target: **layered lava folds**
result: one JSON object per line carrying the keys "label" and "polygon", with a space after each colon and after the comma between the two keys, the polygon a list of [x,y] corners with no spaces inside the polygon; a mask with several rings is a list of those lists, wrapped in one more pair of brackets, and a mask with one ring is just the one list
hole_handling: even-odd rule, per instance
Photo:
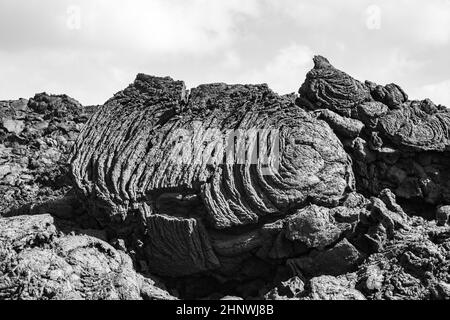
{"label": "layered lava folds", "polygon": [[300,95],[304,102],[308,104],[307,107],[314,109],[328,109],[344,116],[349,116],[353,108],[362,102],[370,100],[370,93],[368,89],[364,84],[353,78],[344,72],[337,69],[332,66],[327,59],[321,56],[314,56],[314,68],[308,72],[305,81],[299,90]]}
{"label": "layered lava folds", "polygon": [[410,206],[412,214],[419,214],[429,219],[434,217],[436,206],[450,204],[450,109],[426,99],[421,101],[407,99],[408,95],[397,84],[378,85],[369,81],[361,82],[334,67],[324,57],[316,56],[314,60],[315,66],[308,74],[305,81],[299,90],[300,97],[296,100],[299,106],[313,111],[331,126],[353,159],[357,190],[366,194],[375,195],[387,188],[392,190],[400,201]]}
{"label": "layered lava folds", "polygon": [[450,151],[450,112],[444,107],[440,107],[435,105],[428,99],[421,101],[410,101],[406,103],[399,109],[394,110],[380,119],[380,130],[396,144],[403,147],[417,151]]}
{"label": "layered lava folds", "polygon": [[[290,98],[278,96],[265,85],[235,85],[217,84],[201,85],[187,93],[183,82],[139,74],[134,83],[108,101],[89,121],[79,136],[72,154],[71,169],[77,187],[85,195],[92,210],[101,221],[125,219],[131,210],[145,204],[147,217],[157,214],[198,219],[207,226],[218,230],[258,223],[262,217],[283,216],[309,203],[328,206],[336,205],[346,191],[353,188],[353,177],[350,158],[345,152],[341,143],[326,122],[318,120],[294,104]],[[179,201],[186,201],[184,208],[195,198],[199,198],[204,210],[166,210],[163,202],[171,197]],[[188,228],[194,228],[197,224],[192,222]]]}

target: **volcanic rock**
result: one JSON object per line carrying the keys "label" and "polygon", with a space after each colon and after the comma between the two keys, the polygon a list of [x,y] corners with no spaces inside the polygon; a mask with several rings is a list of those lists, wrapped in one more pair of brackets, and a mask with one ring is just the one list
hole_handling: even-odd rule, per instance
{"label": "volcanic rock", "polygon": [[[329,123],[346,148],[354,162],[353,169],[356,178],[357,190],[367,195],[377,195],[384,189],[388,188],[398,197],[399,202],[413,203],[410,214],[420,214],[428,218],[434,217],[434,207],[450,203],[450,154],[449,150],[450,128],[450,111],[443,106],[435,104],[428,99],[421,101],[409,101],[406,93],[396,84],[381,86],[368,81],[364,84],[332,66],[325,58],[318,56],[315,60],[314,69],[309,72],[305,81],[299,90],[300,96],[296,101],[299,106],[312,110],[320,110],[321,118]],[[423,202],[422,213],[414,212],[414,205]],[[362,122],[364,126],[356,124]],[[433,206],[427,209],[427,205]]]}
{"label": "volcanic rock", "polygon": [[9,132],[18,135],[24,130],[25,126],[24,122],[20,120],[7,119],[3,119],[3,127]]}
{"label": "volcanic rock", "polygon": [[359,263],[361,262],[363,257],[359,251],[346,239],[343,240],[330,249],[325,251],[313,252],[310,255],[298,258],[288,260],[287,264],[292,268],[293,272],[300,275],[304,275],[308,277],[322,275],[333,275],[335,276],[354,271]]}
{"label": "volcanic rock", "polygon": [[42,93],[29,100],[0,101],[0,117],[2,121],[0,127],[0,195],[0,215],[27,214],[31,212],[32,208],[53,200],[61,199],[71,188],[71,183],[68,174],[68,154],[79,132],[80,126],[87,120],[89,113],[75,100],[65,95],[56,96]]}
{"label": "volcanic rock", "polygon": [[65,235],[59,232],[54,219],[49,215],[39,215],[35,216],[21,216],[9,218],[0,218],[0,299],[54,299],[58,300],[67,299],[75,300],[86,299],[174,299],[171,295],[158,285],[155,280],[138,274],[134,271],[131,259],[124,253],[116,250],[108,244],[96,238],[84,235]]}
{"label": "volcanic rock", "polygon": [[366,300],[363,294],[354,288],[354,285],[351,280],[349,280],[345,277],[320,276],[322,277],[317,277],[310,280],[310,288],[309,299],[314,300]]}
{"label": "volcanic rock", "polygon": [[363,292],[370,299],[396,300],[403,299],[449,299],[448,291],[442,290],[449,281],[450,233],[448,228],[437,227],[434,222],[426,222],[420,217],[413,217],[409,223],[410,228],[395,233],[395,238],[388,242],[383,250],[370,256],[359,268],[356,288]]}
{"label": "volcanic rock", "polygon": [[[90,213],[105,225],[110,226],[128,218],[135,207],[145,204],[150,209],[142,215],[150,248],[146,249],[150,268],[162,274],[175,276],[220,268],[221,258],[216,259],[211,247],[224,256],[238,256],[262,246],[261,221],[279,219],[310,202],[327,206],[336,205],[354,185],[351,163],[341,144],[329,126],[293,104],[292,100],[276,95],[267,86],[211,84],[192,89],[188,97],[182,82],[166,78],[156,78],[140,74],[128,88],[117,94],[95,113],[81,133],[74,148],[71,161],[72,174],[79,192],[86,197]],[[201,199],[196,210],[181,213],[175,209],[182,199]],[[238,229],[244,227],[254,230],[251,241],[240,242]],[[219,240],[227,235],[226,230],[232,231],[237,241]],[[226,140],[230,131],[235,132],[235,144],[230,146]],[[260,157],[251,158],[256,151],[262,152]],[[245,147],[246,153],[238,154]]]}
{"label": "volcanic rock", "polygon": [[[157,78],[139,75],[134,84],[113,98],[92,117],[80,136],[74,150],[72,160],[72,173],[79,189],[89,199],[93,199],[93,209],[106,220],[118,215],[125,218],[128,210],[135,203],[154,201],[167,190],[184,194],[195,194],[201,197],[206,208],[205,219],[213,228],[221,229],[257,223],[261,217],[286,213],[290,208],[303,205],[308,197],[315,203],[332,204],[337,202],[352,183],[351,164],[340,143],[326,124],[313,118],[290,101],[278,96],[265,86],[231,86],[223,84],[203,85],[192,90],[187,102],[183,83],[169,78]],[[280,156],[279,171],[274,175],[278,159],[271,155],[264,164],[262,157],[253,163],[244,159],[243,163],[224,163],[224,157],[222,140],[227,130],[239,130],[246,133],[236,136],[236,146],[244,146],[247,139],[248,159],[256,147],[256,131],[259,127],[265,129],[260,138],[265,144],[272,144],[276,131],[280,138],[279,152]]]}
{"label": "volcanic rock", "polygon": [[84,107],[66,95],[38,94],[30,100],[0,101],[0,299],[172,299],[176,296],[190,299],[236,297],[240,299],[449,299],[450,228],[448,224],[450,197],[450,111],[428,100],[412,101],[396,83],[382,86],[369,81],[361,82],[332,66],[327,59],[318,56],[297,95],[277,95],[265,85],[229,85],[221,83],[203,85],[188,91],[182,81],[139,74],[135,81],[101,106]]}

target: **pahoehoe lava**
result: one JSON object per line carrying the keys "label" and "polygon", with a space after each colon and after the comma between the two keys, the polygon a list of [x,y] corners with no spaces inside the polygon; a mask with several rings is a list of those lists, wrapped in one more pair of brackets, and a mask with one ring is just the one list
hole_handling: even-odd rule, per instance
{"label": "pahoehoe lava", "polygon": [[429,100],[414,101],[396,84],[379,85],[369,81],[361,82],[335,67],[324,57],[315,56],[313,69],[308,73],[297,94],[279,95],[265,85],[204,84],[187,91],[184,83],[170,78],[138,74],[134,82],[100,106],[85,107],[70,97],[39,94],[30,100],[0,101],[0,190],[4,195],[0,200],[0,299],[172,299],[176,298],[313,299],[450,299],[450,226],[450,110]]}

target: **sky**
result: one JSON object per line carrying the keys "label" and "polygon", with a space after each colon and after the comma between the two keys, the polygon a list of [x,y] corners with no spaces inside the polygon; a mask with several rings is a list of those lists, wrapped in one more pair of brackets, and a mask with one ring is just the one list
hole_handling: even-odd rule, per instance
{"label": "sky", "polygon": [[221,82],[232,83],[266,83],[275,91],[281,94],[296,92],[313,66],[312,57],[317,54],[327,57],[333,65],[362,81],[367,79],[380,84],[397,83],[414,99],[431,98],[435,103],[450,106],[450,0],[313,0],[50,0],[0,0],[0,100],[32,97],[36,93],[68,94],[85,105],[101,104],[133,81],[137,73],[166,76],[185,81],[188,89],[203,83]]}

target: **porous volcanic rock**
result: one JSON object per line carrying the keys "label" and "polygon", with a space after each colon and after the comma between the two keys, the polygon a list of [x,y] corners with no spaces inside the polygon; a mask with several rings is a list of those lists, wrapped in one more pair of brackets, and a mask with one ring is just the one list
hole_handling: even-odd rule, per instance
{"label": "porous volcanic rock", "polygon": [[130,257],[123,252],[116,250],[107,243],[96,238],[81,234],[64,234],[58,230],[57,224],[52,216],[46,214],[31,216],[21,216],[6,218],[0,218],[0,299],[58,299],[85,300],[100,299],[165,299],[175,299],[169,293],[159,286],[155,280],[136,273]]}
{"label": "porous volcanic rock", "polygon": [[205,84],[188,91],[182,81],[139,74],[134,82],[99,107],[85,107],[65,95],[37,94],[32,100],[0,101],[0,299],[172,299],[176,297],[194,299],[352,299],[449,299],[450,226],[448,222],[450,201],[450,111],[428,100],[414,101],[396,84],[379,85],[369,81],[361,82],[332,66],[326,58],[318,56],[297,95],[280,96],[264,85]]}
{"label": "porous volcanic rock", "polygon": [[364,84],[353,78],[344,72],[337,69],[332,66],[327,59],[321,56],[314,56],[314,68],[306,75],[306,79],[299,91],[303,103],[305,103],[307,108],[315,110],[320,109],[328,109],[344,116],[349,116],[356,107],[365,101],[371,101],[369,88]]}
{"label": "porous volcanic rock", "polygon": [[336,69],[323,57],[317,56],[315,60],[315,68],[309,72],[304,83],[299,90],[300,96],[297,100],[298,105],[307,109],[314,110],[318,117],[328,122],[340,139],[353,160],[353,170],[356,176],[357,190],[367,196],[376,195],[387,188],[394,192],[399,202],[406,205],[411,214],[419,214],[429,219],[434,218],[435,209],[440,205],[450,204],[450,110],[427,99],[420,101],[408,101],[408,96],[398,85],[392,84],[381,86],[369,81],[363,83]]}
{"label": "porous volcanic rock", "polygon": [[[96,112],[82,131],[75,145],[71,161],[72,174],[79,193],[86,197],[90,212],[102,223],[109,226],[138,217],[145,226],[147,259],[151,269],[172,276],[216,269],[227,263],[217,256],[252,256],[264,243],[264,222],[277,220],[311,203],[328,207],[337,205],[354,185],[351,162],[341,143],[328,125],[295,105],[290,97],[281,97],[274,93],[265,85],[233,85],[219,84],[201,85],[187,93],[182,82],[140,74],[128,88],[118,93]],[[195,210],[183,210],[179,207],[197,208]],[[235,134],[232,138],[230,143],[229,132]]]}
{"label": "porous volcanic rock", "polygon": [[[83,125],[93,111],[91,107],[84,107],[77,101],[65,95],[49,95],[45,93],[37,94],[29,100],[23,99],[12,101],[0,101],[0,216],[5,215],[37,213],[42,211],[41,205],[49,201],[57,202],[67,194],[71,188],[71,182],[68,174],[68,154]],[[70,201],[77,201],[69,196],[59,205],[58,212],[61,216],[70,213]],[[64,211],[62,207],[66,207]]]}
{"label": "porous volcanic rock", "polygon": [[420,217],[413,217],[408,224],[409,228],[396,231],[394,237],[386,243],[384,249],[377,253],[370,256],[358,269],[358,279],[356,287],[370,299],[395,300],[413,299],[417,300],[432,299],[450,299],[450,293],[448,286],[450,279],[450,228],[436,226],[435,222],[429,222]]}

